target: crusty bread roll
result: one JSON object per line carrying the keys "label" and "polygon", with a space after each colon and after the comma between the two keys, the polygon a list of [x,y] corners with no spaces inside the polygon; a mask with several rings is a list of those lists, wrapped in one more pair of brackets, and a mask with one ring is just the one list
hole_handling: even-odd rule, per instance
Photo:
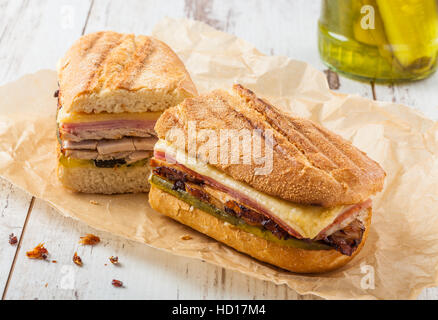
{"label": "crusty bread roll", "polygon": [[111,194],[133,193],[148,192],[150,188],[148,181],[150,173],[150,169],[148,165],[144,166],[123,167],[117,168],[77,167],[65,167],[62,163],[58,163],[57,174],[62,184],[67,188],[77,192],[88,193]]}
{"label": "crusty bread roll", "polygon": [[[186,145],[181,147],[187,152],[188,124],[195,123],[198,131],[205,129],[215,132],[219,138],[221,130],[240,130],[245,129],[251,132],[257,131],[262,133],[262,140],[266,142],[265,135],[268,130],[273,133],[274,142],[273,149],[273,171],[265,176],[255,174],[257,168],[262,167],[252,159],[250,164],[241,163],[224,163],[219,162],[209,164],[222,171],[234,179],[248,184],[258,191],[296,203],[329,207],[359,203],[364,201],[383,188],[385,173],[379,165],[345,139],[310,120],[298,118],[283,112],[261,99],[257,98],[254,93],[240,85],[234,85],[232,94],[221,90],[186,100],[176,107],[166,110],[157,122],[155,129],[159,138],[166,140],[169,133],[179,128],[185,137]],[[198,139],[196,143],[197,156],[202,159],[203,154],[199,153],[205,141]],[[238,159],[244,159],[243,149],[235,150],[229,149],[229,154],[238,153]],[[216,144],[216,154],[220,154],[220,144]]]}
{"label": "crusty bread roll", "polygon": [[69,113],[74,112],[96,113],[105,112],[111,113],[160,111],[172,106],[176,105],[185,99],[196,95],[197,91],[183,63],[173,51],[164,43],[151,37],[140,35],[124,34],[108,31],[104,31],[86,35],[77,40],[58,64],[58,76],[60,89],[59,96],[60,105]]}
{"label": "crusty bread roll", "polygon": [[367,238],[373,210],[369,209],[368,216],[365,222],[365,230],[362,240],[360,244],[352,256],[344,255],[334,249],[330,250],[308,250],[284,246],[264,239],[242,230],[217,218],[210,214],[196,208],[192,208],[189,204],[167,193],[152,185],[149,195],[149,202],[152,208],[169,217],[219,241],[241,252],[249,255],[259,260],[290,271],[300,273],[318,273],[330,271],[338,268],[346,264],[360,252]]}
{"label": "crusty bread roll", "polygon": [[[147,140],[156,141],[153,127],[161,111],[178,104],[186,98],[195,96],[197,91],[183,63],[178,57],[165,43],[148,36],[116,33],[109,30],[81,36],[58,63],[58,123],[59,153],[69,160],[87,160],[87,164],[83,166],[68,166],[64,163],[59,163],[58,174],[61,181],[66,187],[78,192],[111,194],[122,193],[147,192],[149,189],[148,176],[151,170],[144,160],[149,158],[153,147]],[[132,166],[122,165],[133,161],[137,162]],[[105,162],[98,165],[96,161]],[[113,164],[114,168],[107,168]]]}

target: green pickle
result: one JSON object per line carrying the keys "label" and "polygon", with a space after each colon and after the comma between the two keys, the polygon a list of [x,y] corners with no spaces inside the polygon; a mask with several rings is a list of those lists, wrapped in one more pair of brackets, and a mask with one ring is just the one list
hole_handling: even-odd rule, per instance
{"label": "green pickle", "polygon": [[208,203],[200,201],[200,200],[186,192],[181,190],[174,190],[172,183],[155,175],[151,175],[149,182],[159,189],[172,195],[194,207],[210,214],[233,225],[238,228],[270,241],[272,241],[282,245],[309,250],[328,250],[332,249],[331,247],[319,242],[306,241],[293,238],[285,239],[279,239],[269,231],[255,226],[248,225],[242,220],[223,211]]}
{"label": "green pickle", "polygon": [[357,79],[370,80],[381,82],[391,82],[417,80],[425,78],[432,74],[437,68],[438,42],[438,9],[437,0],[323,0],[321,17],[319,21],[318,46],[321,57],[328,66],[343,74]]}

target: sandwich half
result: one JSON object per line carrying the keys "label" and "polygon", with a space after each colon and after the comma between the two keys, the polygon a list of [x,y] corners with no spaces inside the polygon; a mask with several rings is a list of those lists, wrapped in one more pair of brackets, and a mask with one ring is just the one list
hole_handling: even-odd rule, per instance
{"label": "sandwich half", "polygon": [[185,99],[197,95],[196,89],[182,62],[166,44],[152,37],[118,33],[107,31],[89,34],[82,37],[70,48],[58,64],[58,76],[59,90],[56,94],[58,98],[57,126],[59,143],[58,152],[58,175],[64,186],[78,192],[111,194],[120,193],[147,192],[150,187],[147,181],[150,172],[149,163],[157,137],[154,131],[154,125],[164,109],[177,105]]}
{"label": "sandwich half", "polygon": [[341,267],[358,254],[366,240],[371,221],[372,209],[371,196],[382,190],[385,176],[383,169],[349,142],[312,121],[301,119],[285,113],[259,98],[251,91],[239,85],[235,85],[231,93],[221,90],[186,100],[178,106],[165,111],[155,126],[159,139],[154,150],[149,201],[152,208],[186,225],[257,259],[294,272],[305,273],[325,272]]}

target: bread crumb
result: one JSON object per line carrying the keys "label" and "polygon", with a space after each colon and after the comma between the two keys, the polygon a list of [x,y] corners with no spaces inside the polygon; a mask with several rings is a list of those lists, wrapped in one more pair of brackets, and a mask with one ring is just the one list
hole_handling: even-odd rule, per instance
{"label": "bread crumb", "polygon": [[115,287],[123,287],[123,282],[119,280],[113,279],[112,281],[112,285]]}
{"label": "bread crumb", "polygon": [[96,205],[100,205],[100,203],[94,200],[90,200],[90,202],[89,200],[90,204]]}
{"label": "bread crumb", "polygon": [[80,257],[80,256],[77,255],[77,252],[75,252],[73,257],[73,261],[76,265],[81,266],[83,265],[82,261]]}
{"label": "bread crumb", "polygon": [[37,245],[33,250],[26,252],[27,257],[31,259],[39,259],[44,260],[47,258],[48,252],[46,248],[44,247],[44,243],[41,243]]}
{"label": "bread crumb", "polygon": [[17,244],[18,240],[16,236],[15,237],[14,233],[11,233],[9,236],[9,243],[10,245],[14,245]]}
{"label": "bread crumb", "polygon": [[109,259],[112,264],[117,264],[119,263],[118,258],[117,256],[113,257],[115,256],[111,256]]}
{"label": "bread crumb", "polygon": [[100,242],[100,238],[92,234],[87,234],[86,236],[82,237],[79,238],[82,239],[78,242],[85,245],[94,245]]}
{"label": "bread crumb", "polygon": [[190,235],[186,235],[180,238],[183,240],[189,240],[193,239]]}

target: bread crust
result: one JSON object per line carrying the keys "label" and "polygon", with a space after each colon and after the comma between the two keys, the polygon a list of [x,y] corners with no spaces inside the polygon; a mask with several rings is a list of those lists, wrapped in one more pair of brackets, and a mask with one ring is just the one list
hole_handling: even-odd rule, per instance
{"label": "bread crust", "polygon": [[142,35],[122,34],[110,31],[103,31],[85,35],[78,39],[58,63],[59,97],[60,104],[68,112],[137,112],[158,111],[176,105],[185,99],[196,95],[197,91],[183,63],[173,51],[164,43],[154,38]]}
{"label": "bread crust", "polygon": [[[269,103],[256,97],[255,93],[237,84],[232,94],[220,90],[204,95],[186,100],[178,106],[165,111],[156,124],[155,129],[159,138],[169,140],[170,133],[177,128],[182,131],[185,138],[185,148],[188,153],[188,123],[195,123],[198,131],[203,129],[212,130],[219,137],[223,129],[245,130],[262,132],[262,146],[267,143],[266,134],[268,130],[273,133],[273,162],[272,171],[265,175],[256,175],[257,169],[261,167],[252,157],[250,165],[241,161],[237,164],[216,162],[209,164],[237,180],[248,184],[259,191],[296,203],[318,205],[329,207],[359,203],[365,201],[372,195],[382,190],[386,173],[377,163],[340,136],[307,119],[298,118],[280,111]],[[240,147],[239,150],[228,150],[228,158],[232,158],[232,152],[237,153],[240,160],[245,157],[245,151]],[[199,152],[205,142],[198,138],[196,142],[197,156],[202,159],[204,155]],[[220,146],[218,142],[216,154],[220,155]],[[257,143],[253,136],[252,143]]]}
{"label": "bread crust", "polygon": [[284,246],[271,241],[266,240],[244,231],[205,212],[196,208],[190,208],[190,205],[179,199],[163,191],[152,185],[149,195],[149,202],[152,208],[171,218],[196,230],[256,259],[293,272],[300,273],[319,273],[331,271],[339,268],[343,266],[353,259],[361,250],[367,238],[371,221],[372,211],[370,208],[368,217],[364,224],[366,228],[361,242],[357,249],[352,256],[343,255],[335,250],[307,250]]}

